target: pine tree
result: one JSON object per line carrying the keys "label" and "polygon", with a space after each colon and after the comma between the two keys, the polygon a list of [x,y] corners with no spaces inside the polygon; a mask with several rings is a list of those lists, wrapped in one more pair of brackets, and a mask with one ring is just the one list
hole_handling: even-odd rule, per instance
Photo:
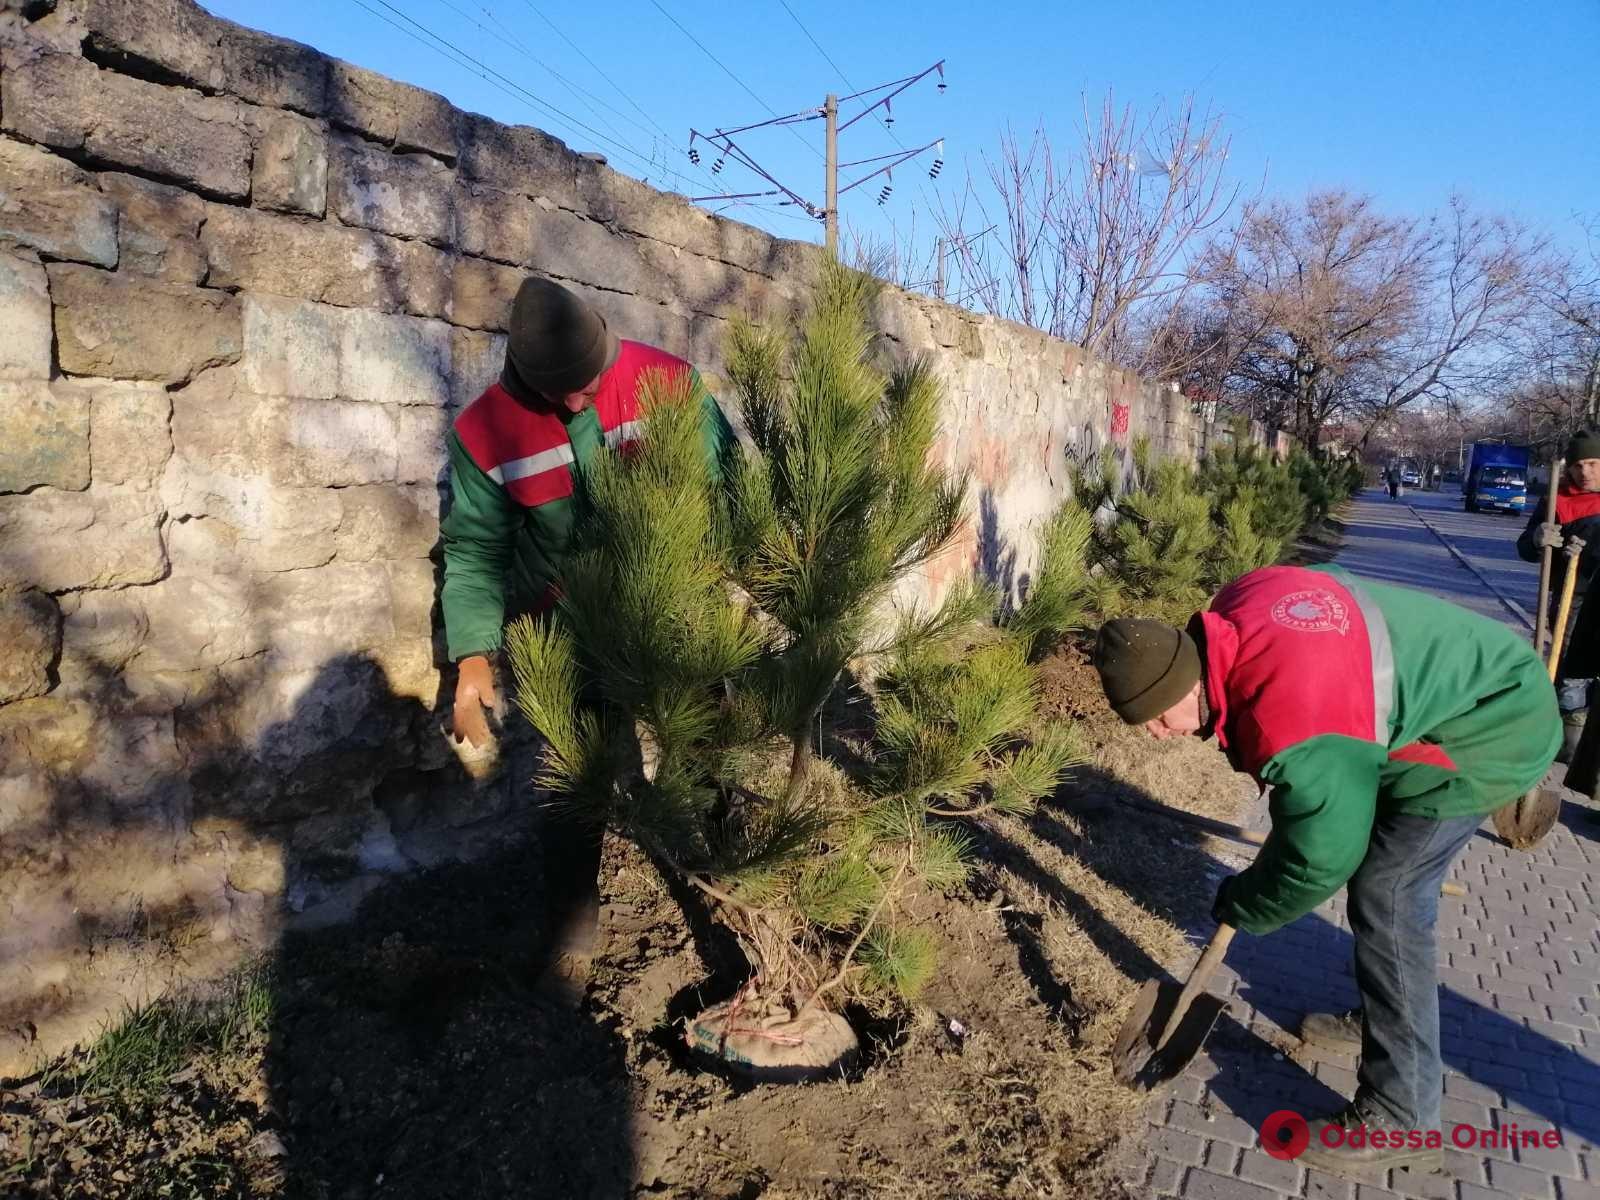
{"label": "pine tree", "polygon": [[[545,779],[569,810],[631,836],[715,900],[757,969],[746,1010],[791,1019],[854,991],[912,995],[933,970],[933,941],[897,916],[911,887],[946,888],[966,878],[969,839],[941,816],[1022,808],[1049,789],[1076,752],[1065,735],[1037,728],[1037,681],[1028,658],[1072,604],[1072,580],[1045,561],[1037,600],[1014,632],[993,627],[994,596],[976,583],[956,588],[935,611],[906,614],[885,629],[881,612],[897,579],[944,548],[960,527],[965,482],[929,465],[941,395],[931,371],[916,362],[881,375],[867,360],[869,281],[835,264],[824,265],[810,313],[794,339],[738,322],[729,348],[729,374],[754,444],[720,494],[707,482],[697,424],[702,395],[688,379],[651,378],[642,392],[643,434],[632,460],[599,462],[586,484],[581,543],[554,620],[517,622],[507,637],[521,709],[548,740]],[[880,696],[877,771],[860,785],[815,768],[814,722],[847,665],[876,657],[892,663]],[[1070,551],[1082,532],[1065,520],[1053,539]]]}
{"label": "pine tree", "polygon": [[1098,471],[1079,471],[1070,505],[1093,517],[1094,531],[1087,555],[1098,581],[1093,592],[1100,616],[1139,615],[1181,623],[1205,602],[1215,571],[1215,556],[1220,537],[1208,497],[1200,491],[1194,469],[1176,460],[1152,461],[1147,444],[1139,442],[1133,451],[1134,478],[1119,494],[1116,464],[1103,460]]}
{"label": "pine tree", "polygon": [[812,309],[792,347],[781,332],[736,320],[728,353],[729,372],[757,453],[746,459],[734,479],[731,527],[735,576],[763,613],[779,623],[785,635],[765,683],[771,716],[794,747],[787,795],[796,797],[814,752],[812,724],[847,663],[869,650],[874,616],[896,581],[946,547],[961,525],[966,483],[930,464],[942,394],[929,366],[919,359],[894,369],[887,379],[868,362],[867,307],[878,281],[830,261],[824,264]]}
{"label": "pine tree", "polygon": [[1275,563],[1300,534],[1307,520],[1307,498],[1290,465],[1278,462],[1270,451],[1250,440],[1248,423],[1241,420],[1234,422],[1231,441],[1212,448],[1200,469],[1199,485],[1210,497],[1218,524],[1227,525],[1229,510],[1242,500],[1247,505],[1253,537],[1259,540],[1260,556],[1244,569]]}

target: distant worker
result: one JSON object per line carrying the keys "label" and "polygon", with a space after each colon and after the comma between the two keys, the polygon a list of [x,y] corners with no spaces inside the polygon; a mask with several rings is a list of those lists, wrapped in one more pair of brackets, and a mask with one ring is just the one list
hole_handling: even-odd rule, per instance
{"label": "distant worker", "polygon": [[[1600,558],[1600,430],[1579,430],[1566,449],[1566,468],[1558,483],[1554,524],[1545,524],[1546,503],[1536,505],[1517,543],[1518,554],[1527,562],[1539,561],[1544,545],[1559,550],[1567,537],[1575,536],[1587,543],[1580,560],[1577,588],[1576,617],[1557,676],[1558,696],[1563,718],[1564,738],[1559,761],[1570,762],[1584,729],[1592,686],[1600,671],[1600,600],[1589,604],[1590,583]],[[1560,588],[1552,585],[1550,599],[1552,622]]]}
{"label": "distant worker", "polygon": [[1387,469],[1384,477],[1387,484],[1391,500],[1398,499],[1401,494],[1402,475],[1398,464],[1391,463]]}

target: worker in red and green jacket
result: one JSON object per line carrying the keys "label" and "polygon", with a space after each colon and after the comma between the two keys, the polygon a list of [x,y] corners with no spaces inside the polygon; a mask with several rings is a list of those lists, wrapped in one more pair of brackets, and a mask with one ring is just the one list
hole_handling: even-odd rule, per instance
{"label": "worker in red and green jacket", "polygon": [[1102,628],[1094,657],[1108,699],[1121,717],[1160,738],[1184,734],[1214,735],[1234,765],[1270,789],[1271,832],[1252,866],[1223,882],[1214,908],[1216,919],[1251,933],[1267,934],[1308,913],[1346,886],[1362,1009],[1355,1014],[1312,1014],[1301,1026],[1307,1040],[1352,1042],[1360,1047],[1359,1089],[1347,1109],[1312,1124],[1305,1164],[1344,1171],[1439,1161],[1439,1149],[1320,1137],[1327,1124],[1423,1132],[1439,1129],[1442,1084],[1435,929],[1440,886],[1452,862],[1488,814],[1541,783],[1562,737],[1554,690],[1530,644],[1507,627],[1432,596],[1354,579],[1335,567],[1271,567],[1248,573],[1229,585],[1184,630],[1147,620],[1113,620]]}
{"label": "worker in red and green jacket", "polygon": [[[1527,562],[1538,562],[1545,545],[1559,551],[1568,537],[1577,537],[1586,544],[1580,560],[1573,624],[1557,677],[1558,697],[1563,718],[1564,741],[1559,761],[1570,762],[1586,724],[1590,690],[1600,671],[1600,600],[1590,606],[1587,595],[1600,558],[1600,432],[1580,429],[1565,449],[1565,466],[1556,495],[1555,521],[1545,524],[1546,505],[1538,503],[1516,545],[1520,556]],[[1555,584],[1548,599],[1551,622],[1555,620],[1563,568],[1558,555]]]}
{"label": "worker in red and green jacket", "polygon": [[[690,364],[660,349],[618,338],[600,314],[571,292],[546,278],[528,277],[514,299],[501,378],[460,414],[448,439],[452,504],[441,526],[444,566],[441,602],[449,657],[459,667],[454,702],[454,733],[476,747],[490,738],[484,710],[498,707],[494,662],[507,620],[552,606],[564,564],[575,549],[575,507],[587,470],[600,454],[624,453],[639,432],[641,379],[649,371],[694,373]],[[594,832],[547,822],[544,837],[551,963],[569,995],[587,978],[598,911],[599,837]],[[706,394],[704,422],[708,471],[719,475],[737,443],[715,400]]]}

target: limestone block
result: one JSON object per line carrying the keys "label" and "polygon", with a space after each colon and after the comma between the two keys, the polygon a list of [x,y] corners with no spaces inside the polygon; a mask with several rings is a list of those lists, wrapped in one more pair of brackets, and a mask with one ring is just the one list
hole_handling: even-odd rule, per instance
{"label": "limestone block", "polygon": [[188,184],[207,194],[234,199],[245,199],[249,190],[250,145],[235,102],[97,69],[89,60],[56,54],[35,55],[9,48],[0,55],[0,128],[53,148],[81,152],[97,160],[124,166],[144,174]]}
{"label": "limestone block", "polygon": [[119,58],[133,65],[149,63],[183,79],[213,89],[224,87],[223,63],[219,45],[229,24],[212,16],[190,0],[83,0],[81,11],[83,23],[88,32],[87,46],[102,56]]}
{"label": "limestone block", "polygon": [[332,560],[338,546],[338,536],[347,506],[346,489],[273,487],[267,492],[259,514],[259,523],[241,528],[236,550],[245,565],[266,571],[296,570],[320,566]]}
{"label": "limestone block", "polygon": [[252,203],[257,207],[322,217],[326,210],[328,166],[327,138],[315,124],[291,114],[275,112],[263,115],[256,124],[258,129],[252,172]]}
{"label": "limestone block", "polygon": [[416,701],[431,710],[438,698],[439,672],[435,665],[432,640],[426,636],[396,639],[372,650],[369,655],[382,668],[388,691],[396,697]]}
{"label": "limestone block", "polygon": [[119,714],[108,735],[96,738],[86,759],[77,772],[76,783],[112,799],[123,810],[170,800],[174,791],[186,787],[187,766],[175,739],[172,714]]}
{"label": "limestone block", "polygon": [[444,479],[448,472],[447,440],[451,423],[450,415],[447,411],[432,407],[409,406],[398,408],[396,479],[401,483],[426,483],[431,487]]}
{"label": "limestone block", "polygon": [[243,305],[243,352],[241,358],[241,378],[248,391],[263,395],[291,396],[308,399],[330,399],[339,392],[339,352],[345,309],[267,295],[245,295]]}
{"label": "limestone block", "polygon": [[65,160],[35,147],[0,138],[0,238],[10,239],[56,259],[87,262],[112,268],[117,262],[117,211],[113,202],[96,191],[94,177]]}
{"label": "limestone block", "polygon": [[327,223],[315,223],[227,205],[211,205],[201,238],[209,263],[208,283],[218,287],[233,287],[336,304],[429,316],[444,316],[449,299],[451,256],[429,245]]}
{"label": "limestone block", "polygon": [[535,230],[541,209],[526,197],[515,192],[469,183],[458,184],[454,197],[458,247],[463,254],[488,258],[515,265],[526,266],[533,264],[536,250]]}
{"label": "limestone block", "polygon": [[51,303],[45,270],[32,253],[0,253],[0,327],[5,333],[0,339],[0,380],[44,380],[50,378],[52,357]]}
{"label": "limestone block", "polygon": [[329,203],[334,215],[345,224],[448,246],[453,242],[453,216],[451,204],[452,172],[436,159],[424,154],[397,154],[359,138],[341,137],[330,144]]}
{"label": "limestone block", "polygon": [[122,670],[141,648],[149,630],[149,620],[144,601],[148,588],[126,588],[72,592],[62,598],[61,673],[63,689],[69,687],[69,672],[91,685],[103,685],[108,678]]}
{"label": "limestone block", "polygon": [[224,842],[227,878],[230,887],[236,891],[276,896],[282,892],[285,879],[284,851],[274,840],[255,836],[247,826],[217,818],[204,818],[194,824],[196,835]]}
{"label": "limestone block", "polygon": [[447,160],[456,159],[456,111],[443,97],[341,61],[333,61],[328,86],[328,117],[333,123],[367,135],[381,143],[402,148],[421,150]]}
{"label": "limestone block", "polygon": [[595,283],[651,297],[670,297],[676,305],[695,311],[727,315],[760,312],[773,285],[765,277],[663,243],[642,239],[630,239],[627,255],[613,255],[612,263],[619,260],[628,266],[610,278],[624,281],[616,284],[605,278],[590,279]]}
{"label": "limestone block", "polygon": [[271,424],[267,469],[273,484],[306,487],[337,487],[393,481],[395,474],[397,432],[394,412],[387,406],[345,401],[295,400],[277,405]]}
{"label": "limestone block", "polygon": [[239,570],[236,540],[231,530],[217,521],[193,520],[173,524],[168,536],[172,565],[171,575],[144,591],[143,601],[148,621],[146,636],[126,667],[132,673],[191,671],[220,665],[259,653],[268,645],[270,624],[255,607],[255,590],[250,575]]}
{"label": "limestone block", "polygon": [[462,114],[460,127],[461,141],[460,174],[466,178],[490,186],[542,198],[555,205],[579,211],[583,203],[577,187],[577,168],[582,160],[561,141],[534,127],[509,126],[475,114]]}
{"label": "limestone block", "polygon": [[172,426],[174,454],[161,480],[160,496],[173,519],[205,515],[223,520],[253,545],[241,549],[261,569],[286,569],[319,563],[332,557],[331,535],[339,521],[338,496],[331,494],[294,498],[293,488],[318,489],[393,481],[396,473],[396,408],[344,401],[288,401],[245,394],[196,397],[187,389],[174,394]]}
{"label": "limestone block", "polygon": [[620,337],[645,342],[697,363],[705,360],[698,355],[694,326],[701,324],[721,331],[726,322],[690,317],[672,308],[642,297],[602,291],[571,282],[568,289],[582,297],[606,317],[608,324]]}
{"label": "limestone block", "polygon": [[[237,373],[229,367],[203,374],[193,385],[173,392],[170,428],[173,450],[163,482],[163,501],[173,518],[220,516],[237,525],[248,523],[239,517],[243,509],[224,505],[222,494],[191,493],[186,477],[213,474],[244,478],[265,475],[267,430],[280,403],[237,389]],[[261,499],[252,495],[248,504],[258,510]]]}
{"label": "limestone block", "polygon": [[26,495],[0,496],[0,578],[33,584],[48,591],[151,583],[161,578],[167,567],[160,531],[162,514],[154,493],[131,488],[108,487],[81,494],[42,488]]}
{"label": "limestone block", "polygon": [[50,668],[54,664],[61,641],[61,615],[56,602],[49,595],[30,588],[8,588],[0,591],[0,645],[6,648],[0,658],[0,704],[43,695],[51,689]]}
{"label": "limestone block", "polygon": [[341,561],[362,562],[378,559],[426,558],[438,540],[439,496],[437,488],[431,483],[423,485],[377,485],[340,489],[344,517],[337,533],[338,556]]}
{"label": "limestone block", "polygon": [[[48,826],[54,806],[54,789],[44,773],[29,770],[0,776],[0,839],[10,844],[25,844],[29,836]],[[34,1062],[29,1039],[18,1036],[8,1039],[9,1030],[0,1025],[0,1071],[9,1076],[20,1076],[32,1069]]]}
{"label": "limestone block", "polygon": [[314,668],[341,654],[352,654],[387,641],[395,635],[386,593],[388,578],[382,563],[333,563],[315,569],[260,576],[256,584],[256,615],[270,631],[273,656],[291,667]]}
{"label": "limestone block", "polygon": [[395,633],[398,637],[419,638],[430,637],[433,629],[433,617],[439,579],[434,563],[427,559],[398,559],[384,564],[388,571],[390,609]]}
{"label": "limestone block", "polygon": [[506,329],[512,304],[517,291],[529,272],[480,259],[462,258],[456,261],[452,278],[452,295],[448,318],[453,324],[487,330],[502,331]]}
{"label": "limestone block", "polygon": [[291,109],[314,116],[322,115],[326,106],[328,74],[332,61],[311,47],[240,26],[226,25],[220,40],[226,90],[254,104],[268,108]]}
{"label": "limestone block", "polygon": [[20,48],[12,45],[0,47],[0,130],[49,147],[70,150],[82,150],[85,130],[84,114],[88,112],[98,71],[91,63],[73,56],[44,53],[37,47]]}
{"label": "limestone block", "polygon": [[75,265],[52,264],[48,271],[54,300],[57,349],[63,372],[111,378],[183,381],[205,367],[237,360],[241,347],[241,320],[238,299],[223,292],[155,282]]}
{"label": "limestone block", "polygon": [[506,344],[506,335],[475,330],[454,328],[451,332],[451,371],[449,383],[449,406],[452,412],[458,412],[472,403],[490,386],[498,381],[504,364]]}
{"label": "limestone block", "polygon": [[172,453],[170,422],[173,402],[161,385],[96,382],[85,389],[92,395],[90,437],[95,477],[97,483],[130,484],[144,489],[155,485]]}
{"label": "limestone block", "polygon": [[90,486],[89,401],[78,389],[36,382],[0,383],[0,493],[25,491],[40,485],[77,492]]}
{"label": "limestone block", "polygon": [[339,394],[353,400],[444,408],[448,400],[448,379],[451,349],[450,326],[438,320],[351,310],[342,323],[339,356]]}
{"label": "limestone block", "polygon": [[[70,775],[87,756],[98,716],[90,704],[50,695],[20,701],[0,707],[0,762],[12,767],[24,764],[34,771],[57,776]],[[0,928],[0,940],[8,931]]]}
{"label": "limestone block", "polygon": [[540,209],[535,229],[534,267],[543,273],[611,290],[664,299],[679,299],[676,283],[659,265],[649,262],[640,251],[639,239],[599,223],[570,213]]}
{"label": "limestone block", "polygon": [[125,174],[108,173],[100,176],[100,187],[119,209],[120,269],[186,284],[198,284],[204,278],[206,266],[199,242],[199,226],[205,215],[205,202],[183,190]]}

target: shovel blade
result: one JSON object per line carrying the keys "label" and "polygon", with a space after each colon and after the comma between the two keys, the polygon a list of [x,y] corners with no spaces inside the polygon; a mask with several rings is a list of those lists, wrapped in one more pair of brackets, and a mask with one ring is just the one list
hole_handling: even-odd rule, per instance
{"label": "shovel blade", "polygon": [[1215,1024],[1227,1007],[1226,1002],[1208,993],[1197,995],[1164,1047],[1157,1052],[1156,1042],[1182,991],[1182,984],[1170,981],[1150,980],[1141,988],[1114,1044],[1112,1054],[1114,1076],[1119,1083],[1140,1090],[1150,1090],[1178,1077],[1196,1057]]}
{"label": "shovel blade", "polygon": [[1547,836],[1556,825],[1560,814],[1561,801],[1559,792],[1545,787],[1536,787],[1523,796],[1493,813],[1493,822],[1496,832],[1514,848],[1524,850],[1533,848]]}

